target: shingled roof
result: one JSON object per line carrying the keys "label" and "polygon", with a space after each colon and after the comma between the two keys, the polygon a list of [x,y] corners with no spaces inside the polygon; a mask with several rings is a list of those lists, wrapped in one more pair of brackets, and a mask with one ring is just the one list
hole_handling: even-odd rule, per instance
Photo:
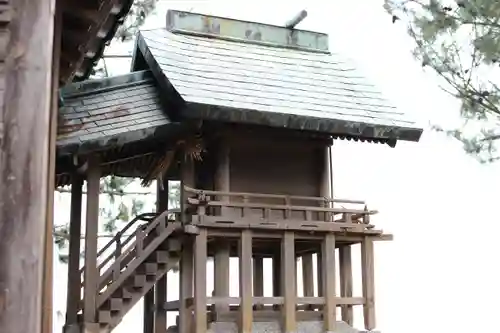
{"label": "shingled roof", "polygon": [[185,117],[249,123],[329,133],[336,137],[348,137],[366,139],[377,139],[394,145],[396,140],[419,141],[422,131],[409,117],[391,105],[374,86],[363,77],[349,61],[328,50],[328,36],[324,34],[203,15],[174,11],[167,13],[167,28],[143,31],[138,36],[134,66],[145,63],[152,71],[161,86],[186,103],[186,107],[178,111]]}
{"label": "shingled roof", "polygon": [[93,150],[103,147],[109,148],[109,145],[121,146],[126,143],[146,138],[153,135],[161,127],[171,123],[164,110],[164,106],[160,99],[160,93],[155,84],[154,79],[149,71],[140,71],[120,76],[98,80],[90,80],[71,84],[61,89],[62,105],[59,110],[58,135],[57,143],[59,154],[81,152],[88,150]]}

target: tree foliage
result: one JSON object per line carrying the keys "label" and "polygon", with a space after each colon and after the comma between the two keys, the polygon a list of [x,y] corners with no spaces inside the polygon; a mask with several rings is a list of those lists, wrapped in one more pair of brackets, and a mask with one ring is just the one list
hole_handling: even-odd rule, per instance
{"label": "tree foliage", "polygon": [[457,98],[461,102],[460,113],[464,125],[455,129],[444,129],[436,127],[439,131],[444,131],[463,142],[466,151],[474,155],[482,162],[489,162],[499,159],[497,144],[500,136],[500,1],[494,0],[385,0],[385,8],[390,14],[393,23],[405,22],[409,34],[415,41],[414,56],[421,61],[423,67],[430,68],[444,80],[442,88]]}

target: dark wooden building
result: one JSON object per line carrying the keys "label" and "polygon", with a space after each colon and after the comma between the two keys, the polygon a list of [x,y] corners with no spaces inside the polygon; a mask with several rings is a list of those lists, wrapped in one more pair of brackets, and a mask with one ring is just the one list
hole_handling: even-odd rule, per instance
{"label": "dark wooden building", "polygon": [[[182,333],[229,332],[344,332],[353,326],[353,306],[363,307],[365,330],[376,329],[375,316],[373,242],[393,238],[374,225],[372,218],[376,211],[369,209],[363,201],[334,198],[333,194],[332,147],[335,140],[351,140],[366,144],[385,144],[394,147],[399,140],[418,141],[423,130],[387,102],[376,88],[365,80],[348,61],[330,51],[327,34],[169,10],[165,28],[141,32],[137,37],[131,72],[121,76],[70,83],[60,88],[54,182],[57,186],[72,185],[68,304],[65,331],[70,332],[108,332],[118,325],[125,314],[141,299],[145,300],[145,333],[166,332],[166,311],[179,311],[179,319],[175,329]],[[158,184],[157,212],[137,216],[102,249],[97,249],[97,234],[99,179],[107,175],[142,178],[145,186],[156,180]],[[351,247],[361,243],[363,295],[353,295]],[[174,267],[180,267],[180,298],[176,301],[166,302],[167,285],[166,273]],[[166,190],[168,179],[181,181],[181,209],[169,209]],[[229,297],[229,261],[232,256],[239,258],[239,297]],[[80,249],[82,183],[87,180],[85,248]],[[264,297],[263,260],[271,257],[273,295]],[[215,290],[206,291],[206,265],[208,257],[214,257]],[[297,258],[301,258],[303,295],[297,295]],[[88,72],[83,62],[66,77],[85,77]],[[79,252],[84,250],[85,266],[79,268]],[[100,50],[82,57],[99,56]],[[340,280],[340,290],[336,290],[337,276]]]}

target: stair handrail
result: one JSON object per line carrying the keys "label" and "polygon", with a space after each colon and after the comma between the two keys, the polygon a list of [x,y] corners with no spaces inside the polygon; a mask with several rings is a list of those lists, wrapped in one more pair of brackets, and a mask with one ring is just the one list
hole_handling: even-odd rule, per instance
{"label": "stair handrail", "polygon": [[[128,230],[139,221],[150,222],[159,214],[155,212],[151,213],[145,213],[138,215],[133,219],[119,231],[115,235],[104,247],[99,250],[96,257],[98,258],[108,249],[115,243],[118,245],[116,250],[103,260],[97,267],[98,271],[105,265],[115,256],[115,252],[120,248],[120,251],[128,243],[133,236],[133,234],[128,236],[126,240],[122,242],[121,239],[127,230]],[[81,280],[82,285],[84,281],[83,275],[85,267],[84,265],[80,270]]]}
{"label": "stair handrail", "polygon": [[[145,226],[145,228],[141,229],[134,233],[135,239],[129,247],[130,251],[127,251],[121,253],[121,255],[115,259],[114,263],[105,270],[101,276],[114,275],[114,280],[118,278],[118,277],[125,272],[121,272],[121,262],[126,258],[129,253],[131,251],[136,251],[136,257],[128,264],[130,264],[140,256],[142,252],[148,249],[152,245],[150,244],[143,248],[143,241],[147,235],[151,232],[159,225],[161,221],[164,221],[164,228],[167,229],[168,219],[169,214],[176,213],[180,212],[178,208],[176,209],[166,210],[160,214],[152,221]],[[117,272],[119,274],[113,274]]]}

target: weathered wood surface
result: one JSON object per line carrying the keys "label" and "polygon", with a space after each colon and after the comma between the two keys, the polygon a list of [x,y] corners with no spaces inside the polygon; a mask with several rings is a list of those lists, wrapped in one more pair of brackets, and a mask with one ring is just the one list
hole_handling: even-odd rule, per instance
{"label": "weathered wood surface", "polygon": [[[48,182],[49,155],[48,148],[50,133],[49,127],[51,106],[53,37],[54,19],[54,1],[44,1],[2,0],[0,4],[0,20],[3,24],[0,28],[0,58],[6,59],[0,63],[0,163],[0,332],[19,333],[29,332],[38,333],[43,327],[42,319],[43,260],[45,252]],[[6,30],[9,35],[9,43],[5,43]],[[11,20],[5,30],[5,23],[7,19]],[[6,10],[9,5],[11,10]]]}

